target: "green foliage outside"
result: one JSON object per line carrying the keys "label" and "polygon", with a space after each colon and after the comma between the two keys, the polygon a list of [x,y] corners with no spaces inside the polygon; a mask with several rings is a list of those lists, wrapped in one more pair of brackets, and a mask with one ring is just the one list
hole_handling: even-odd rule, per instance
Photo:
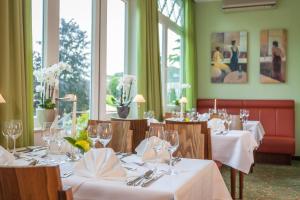
{"label": "green foliage outside", "polygon": [[[64,71],[61,75],[59,81],[59,96],[63,97],[67,94],[76,94],[78,99],[77,104],[77,110],[81,111],[85,111],[89,109],[90,83],[91,54],[90,53],[90,42],[86,32],[81,30],[78,24],[72,19],[69,22],[62,18],[59,33],[60,31],[59,38],[60,42],[59,57],[59,61],[69,64],[72,68],[72,72]],[[40,52],[33,52],[33,64],[34,70],[43,67],[43,62],[42,57]],[[72,107],[72,103],[68,102],[60,102],[59,107],[60,111],[71,112]],[[39,103],[39,94],[35,92],[34,95],[35,102],[34,103],[35,109]],[[35,77],[34,78],[34,91],[38,83]],[[38,42],[39,46],[43,43]],[[47,106],[51,104],[45,105]]]}

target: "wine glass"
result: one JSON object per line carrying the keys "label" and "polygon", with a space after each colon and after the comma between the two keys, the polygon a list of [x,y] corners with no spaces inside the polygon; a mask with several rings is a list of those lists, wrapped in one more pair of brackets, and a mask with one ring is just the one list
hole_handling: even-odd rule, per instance
{"label": "wine glass", "polygon": [[111,141],[112,137],[112,132],[111,123],[103,123],[99,124],[99,140],[101,144],[102,144],[105,149],[106,147],[106,145]]}
{"label": "wine glass", "polygon": [[250,115],[249,110],[245,110],[244,113],[245,111],[245,121],[247,124],[249,116]]}
{"label": "wine glass", "polygon": [[87,130],[89,138],[92,140],[93,144],[93,148],[97,148],[95,146],[98,140],[99,141],[100,139],[99,135],[100,131],[99,129],[101,128],[101,127],[97,125],[89,125]]}
{"label": "wine glass", "polygon": [[52,123],[50,122],[44,122],[42,125],[42,139],[45,143],[47,148],[47,154],[50,150],[51,143],[53,140],[53,132],[52,127],[51,129]]}
{"label": "wine glass", "polygon": [[149,117],[148,112],[144,112],[144,119],[148,119]]}
{"label": "wine glass", "polygon": [[179,138],[178,131],[176,130],[167,130],[169,131],[165,131],[165,136],[166,146],[170,156],[169,163],[169,167],[168,174],[171,175],[175,175],[177,174],[172,168],[173,153],[176,151],[179,146]]}
{"label": "wine glass", "polygon": [[227,132],[231,131],[230,130],[230,126],[232,122],[232,115],[228,114],[227,114],[225,118],[227,125]]}
{"label": "wine glass", "polygon": [[9,135],[13,140],[14,145],[13,152],[14,156],[16,153],[16,139],[20,137],[22,135],[23,129],[23,125],[21,120],[12,120],[11,122],[10,120],[11,126],[11,131],[9,131]]}
{"label": "wine glass", "polygon": [[147,141],[147,145],[151,145],[150,146],[153,150],[155,154],[155,167],[154,171],[157,171],[158,160],[159,158],[158,156],[162,149],[163,149],[165,136],[164,133],[164,128],[162,127],[150,127],[148,132],[147,133],[146,137],[148,142]]}
{"label": "wine glass", "polygon": [[3,123],[2,133],[3,135],[6,139],[6,149],[9,150],[9,135],[12,129],[12,124],[8,121],[7,121]]}
{"label": "wine glass", "polygon": [[62,145],[63,145],[65,141],[64,137],[66,136],[66,131],[63,129],[55,129],[54,133],[55,137],[54,136],[55,140],[54,138],[56,145],[57,143],[58,148],[58,152],[61,153],[62,151]]}

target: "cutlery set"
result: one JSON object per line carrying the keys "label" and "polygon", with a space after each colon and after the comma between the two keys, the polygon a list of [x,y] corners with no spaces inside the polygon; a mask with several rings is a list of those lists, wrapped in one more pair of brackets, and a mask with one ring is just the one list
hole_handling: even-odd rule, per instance
{"label": "cutlery set", "polygon": [[154,175],[154,171],[153,170],[150,170],[146,171],[143,175],[139,176],[136,178],[132,180],[127,182],[127,185],[130,186],[137,186],[142,185],[140,186],[145,187],[149,185],[153,182],[155,181],[156,175]]}

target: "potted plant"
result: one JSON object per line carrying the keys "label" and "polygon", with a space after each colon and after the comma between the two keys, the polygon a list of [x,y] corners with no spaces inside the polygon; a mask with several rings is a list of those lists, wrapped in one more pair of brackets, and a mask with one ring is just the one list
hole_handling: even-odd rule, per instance
{"label": "potted plant", "polygon": [[174,106],[174,110],[175,112],[179,112],[180,110],[180,99],[185,96],[186,89],[192,88],[191,87],[191,85],[187,83],[184,83],[180,84],[178,92],[179,94],[177,97],[175,90],[174,92],[174,96],[176,96],[172,99],[176,98],[172,102]]}
{"label": "potted plant", "polygon": [[118,99],[114,98],[112,100],[115,105],[116,105],[117,109],[118,116],[121,118],[127,118],[129,114],[130,110],[130,105],[132,101],[133,97],[131,95],[131,91],[133,83],[135,80],[136,79],[135,76],[131,75],[125,75],[120,82],[117,89],[120,91],[120,95]]}
{"label": "potted plant", "polygon": [[67,64],[63,63],[58,63],[46,68],[42,68],[34,71],[34,75],[39,85],[37,85],[35,89],[38,94],[37,97],[38,104],[38,108],[36,109],[36,113],[39,125],[41,128],[44,122],[53,122],[55,117],[55,91],[58,85],[58,80],[61,73],[66,70],[71,72],[71,66]]}

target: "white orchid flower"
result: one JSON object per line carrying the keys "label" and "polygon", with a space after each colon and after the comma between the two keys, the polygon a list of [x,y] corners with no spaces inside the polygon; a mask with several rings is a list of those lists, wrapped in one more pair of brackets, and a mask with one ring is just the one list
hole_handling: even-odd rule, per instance
{"label": "white orchid flower", "polygon": [[183,83],[182,85],[181,83],[181,88],[184,89],[191,88],[191,85],[187,83]]}

